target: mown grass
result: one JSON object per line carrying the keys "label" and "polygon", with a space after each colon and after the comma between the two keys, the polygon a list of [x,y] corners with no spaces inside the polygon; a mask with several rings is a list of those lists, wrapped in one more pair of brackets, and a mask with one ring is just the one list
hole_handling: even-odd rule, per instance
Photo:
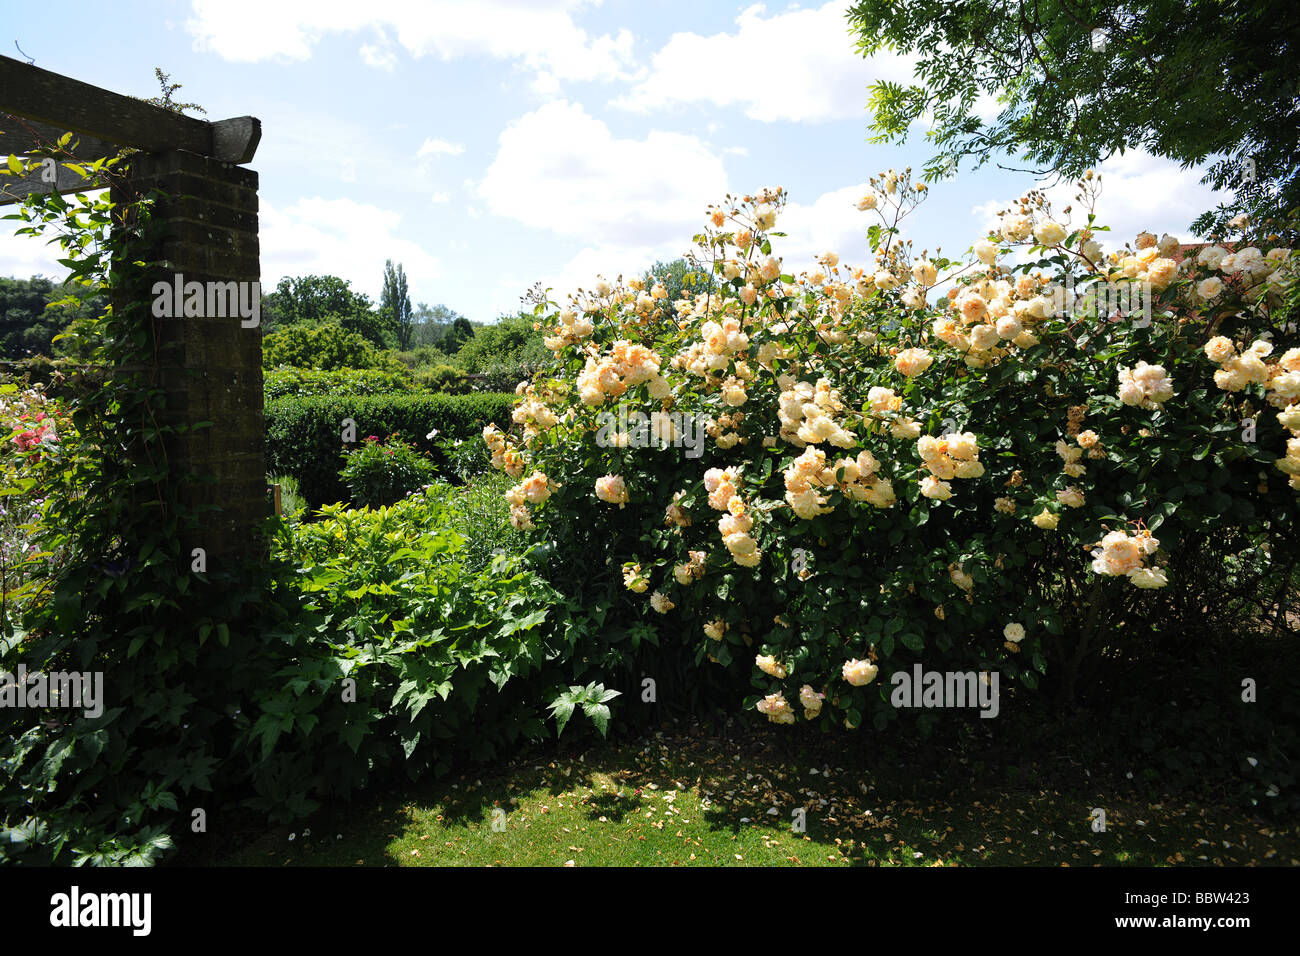
{"label": "mown grass", "polygon": [[[1247,811],[1184,799],[1152,801],[1134,793],[1118,795],[1112,784],[1058,791],[1038,781],[1047,777],[1026,766],[977,783],[957,765],[939,774],[902,766],[873,771],[825,746],[804,757],[764,729],[733,733],[694,727],[662,730],[640,739],[594,744],[583,751],[560,752],[552,745],[489,768],[324,811],[302,828],[225,835],[226,847],[205,849],[178,862],[278,866],[701,866],[1006,865],[1059,866],[1300,865],[1300,827],[1268,821]],[[1098,806],[1106,810],[1106,831],[1094,832],[1092,812]],[[798,832],[794,811],[803,809],[806,832]]]}

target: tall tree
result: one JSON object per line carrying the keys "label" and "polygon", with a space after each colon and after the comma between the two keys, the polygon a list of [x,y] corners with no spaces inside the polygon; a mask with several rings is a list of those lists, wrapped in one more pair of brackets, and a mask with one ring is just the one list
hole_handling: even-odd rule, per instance
{"label": "tall tree", "polygon": [[649,289],[657,282],[663,284],[668,294],[666,301],[672,304],[684,295],[692,297],[702,292],[712,291],[711,275],[706,272],[697,272],[686,259],[680,258],[667,262],[657,261],[643,277]]}
{"label": "tall tree", "polygon": [[443,339],[441,348],[449,354],[456,354],[465,342],[473,338],[475,334],[474,326],[468,319],[462,316],[458,316],[447,331]]}
{"label": "tall tree", "polygon": [[407,280],[401,263],[394,267],[392,260],[386,260],[383,288],[381,296],[381,310],[387,310],[391,315],[396,328],[399,347],[406,351],[410,346],[413,317],[412,305],[408,292]]}
{"label": "tall tree", "polygon": [[442,347],[444,339],[456,319],[461,318],[460,314],[443,304],[439,304],[431,307],[425,303],[419,303],[414,310],[412,321],[412,347],[427,346]]}
{"label": "tall tree", "polygon": [[[1004,152],[1072,178],[1117,152],[1140,147],[1188,166],[1209,162],[1204,182],[1218,189],[1234,189],[1235,199],[1203,214],[1191,227],[1204,234],[1219,231],[1231,216],[1245,212],[1278,228],[1300,205],[1300,102],[1295,64],[1300,54],[1300,7],[1286,0],[859,0],[846,15],[864,56],[888,49],[916,56],[915,83],[909,86],[881,80],[870,88],[872,142],[903,141],[913,121],[926,121],[937,153],[926,165],[926,178],[935,182],[967,156],[978,166]],[[980,95],[996,97],[1000,112],[990,121],[981,121],[976,109]]]}
{"label": "tall tree", "polygon": [[34,276],[27,280],[0,277],[0,359],[15,360],[37,355],[55,356],[65,354],[88,358],[89,345],[75,336],[66,337],[57,343],[52,340],[61,333],[74,330],[76,320],[102,313],[107,301],[97,288],[80,286],[72,283],[59,285],[42,276]]}
{"label": "tall tree", "polygon": [[266,297],[272,300],[271,309],[279,325],[291,325],[301,323],[317,323],[326,320],[327,316],[345,316],[359,310],[369,310],[370,300],[365,296],[351,290],[349,281],[333,275],[288,277],[280,279],[275,292]]}

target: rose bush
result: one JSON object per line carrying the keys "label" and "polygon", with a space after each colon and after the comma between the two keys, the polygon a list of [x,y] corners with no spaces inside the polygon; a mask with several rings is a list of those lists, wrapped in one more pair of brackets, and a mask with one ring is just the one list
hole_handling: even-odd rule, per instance
{"label": "rose bush", "polygon": [[[600,280],[565,303],[538,305],[557,370],[520,385],[512,429],[484,429],[494,464],[520,482],[508,492],[515,524],[567,546],[584,581],[625,569],[627,612],[658,628],[688,635],[697,659],[747,671],[760,693],[747,703],[774,721],[883,725],[898,713],[889,705],[888,675],[922,660],[929,667],[998,669],[1004,682],[1034,688],[1049,669],[1067,697],[1102,659],[1239,623],[1264,584],[1286,586],[1294,563],[1300,463],[1300,349],[1282,345],[1295,315],[1296,257],[1267,243],[1212,246],[1183,261],[1178,240],[1142,233],[1132,245],[1104,251],[1095,212],[1101,177],[1081,178],[1077,206],[1056,212],[1040,192],[1029,192],[1001,215],[999,228],[973,244],[974,262],[958,263],[902,240],[900,222],[925,199],[926,187],[891,169],[856,206],[882,218],[867,230],[875,260],[852,268],[827,251],[812,270],[794,276],[772,250],[786,195],[779,187],[711,208],[694,259],[698,282],[672,303],[662,286]],[[689,458],[674,443],[668,411],[708,418],[704,456]],[[597,416],[622,404],[652,423],[601,441]]]}
{"label": "rose bush", "polygon": [[0,450],[0,630],[7,634],[24,602],[44,592],[52,569],[63,560],[65,548],[57,548],[55,552],[44,550],[40,539],[45,502],[55,495],[71,492],[65,471],[65,445],[76,446],[76,433],[65,404],[47,394],[45,384],[5,382],[0,384],[0,439],[5,440]]}

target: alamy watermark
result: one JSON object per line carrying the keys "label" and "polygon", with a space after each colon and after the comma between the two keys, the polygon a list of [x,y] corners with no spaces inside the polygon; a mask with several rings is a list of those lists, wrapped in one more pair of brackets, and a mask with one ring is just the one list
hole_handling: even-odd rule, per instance
{"label": "alamy watermark", "polygon": [[160,281],[155,283],[151,290],[154,296],[152,315],[162,318],[240,318],[242,328],[254,328],[260,324],[260,282],[232,281],[185,281],[182,273],[175,273],[172,282]]}
{"label": "alamy watermark", "polygon": [[81,708],[86,718],[98,718],[103,712],[103,672],[56,672],[28,671],[25,665],[20,663],[16,673],[0,670],[0,708],[46,708],[50,707]]}
{"label": "alamy watermark", "polygon": [[653,412],[648,415],[639,411],[628,412],[626,406],[620,406],[618,413],[602,412],[597,417],[599,428],[595,439],[600,447],[653,448],[686,447],[685,458],[697,458],[702,455],[704,439],[709,422],[707,418],[679,412]]}
{"label": "alamy watermark", "polygon": [[152,895],[148,892],[81,892],[79,885],[71,885],[69,892],[53,894],[50,899],[51,910],[49,918],[50,926],[58,928],[129,928],[134,936],[148,936],[151,931]]}
{"label": "alamy watermark", "polygon": [[999,671],[966,672],[946,671],[924,671],[921,663],[915,663],[911,672],[900,670],[891,675],[890,682],[894,687],[890,699],[894,708],[980,708],[980,718],[993,718],[999,714]]}

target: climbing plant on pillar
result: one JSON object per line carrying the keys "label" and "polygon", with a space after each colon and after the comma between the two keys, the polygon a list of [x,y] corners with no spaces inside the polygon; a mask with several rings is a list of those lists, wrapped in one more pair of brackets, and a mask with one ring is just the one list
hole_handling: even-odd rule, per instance
{"label": "climbing plant on pillar", "polygon": [[5,173],[25,177],[46,155],[110,188],[105,194],[29,194],[9,218],[23,221],[16,233],[58,243],[74,279],[101,284],[113,304],[81,330],[93,342],[92,361],[62,384],[78,439],[41,478],[47,485],[33,533],[42,551],[63,555],[61,563],[24,604],[20,618],[3,620],[0,641],[0,768],[0,862],[129,864],[152,862],[169,848],[178,825],[199,831],[217,809],[214,792],[229,791],[235,782],[224,778],[242,704],[251,686],[264,686],[276,660],[262,651],[261,629],[276,612],[259,604],[264,593],[255,565],[209,570],[181,545],[205,517],[182,488],[198,478],[169,458],[168,447],[189,425],[168,415],[159,373],[166,363],[166,318],[153,315],[149,278],[161,223],[150,214],[159,195],[135,190],[127,155],[77,165],[66,137],[24,160],[10,158]]}

